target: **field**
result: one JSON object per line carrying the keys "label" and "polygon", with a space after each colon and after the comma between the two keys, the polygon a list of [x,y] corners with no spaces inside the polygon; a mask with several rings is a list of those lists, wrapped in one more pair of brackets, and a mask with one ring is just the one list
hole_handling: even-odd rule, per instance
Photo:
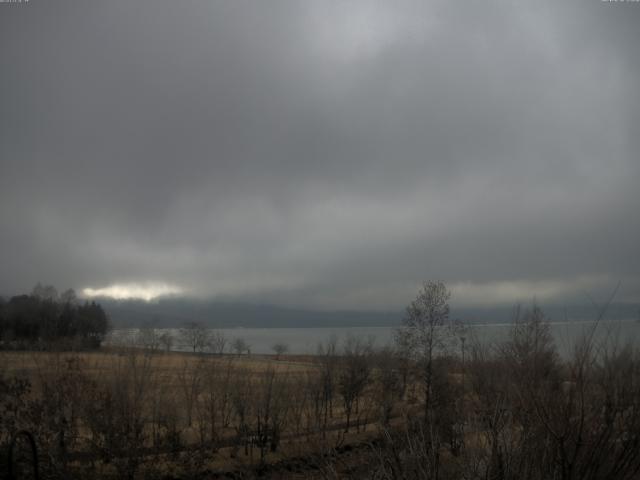
{"label": "field", "polygon": [[469,340],[464,351],[459,348],[427,356],[411,356],[401,349],[377,350],[357,338],[322,345],[316,356],[291,356],[191,354],[128,348],[83,352],[0,352],[1,447],[15,451],[14,459],[1,467],[2,471],[21,469],[28,479],[34,464],[26,437],[35,439],[41,478],[155,479],[222,478],[274,478],[479,479],[638,479],[640,464],[640,352],[632,345],[596,343],[594,335],[574,344],[573,354],[567,361],[558,355],[549,327],[535,311],[514,325],[506,342],[489,347]]}
{"label": "field", "polygon": [[[346,404],[339,395],[337,381],[339,357],[332,354],[324,358],[311,356],[202,355],[171,352],[150,354],[135,348],[95,352],[0,352],[3,378],[18,378],[28,380],[30,387],[21,400],[25,406],[30,402],[37,406],[37,413],[31,423],[42,449],[48,450],[41,464],[78,475],[89,474],[105,477],[171,475],[178,477],[188,476],[196,471],[227,472],[284,469],[289,477],[296,468],[305,479],[320,474],[324,466],[323,452],[351,451],[376,436],[380,409],[385,400],[375,393],[373,366],[367,368],[367,381],[355,386]],[[395,411],[388,411],[388,421],[399,417],[407,404],[397,397]],[[58,432],[65,428],[63,441]]]}

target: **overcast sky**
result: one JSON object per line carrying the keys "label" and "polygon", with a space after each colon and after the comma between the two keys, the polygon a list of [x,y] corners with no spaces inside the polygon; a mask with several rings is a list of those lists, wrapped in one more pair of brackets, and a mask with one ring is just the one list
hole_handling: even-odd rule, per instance
{"label": "overcast sky", "polygon": [[149,287],[181,290],[184,294],[329,309],[397,309],[413,299],[422,280],[442,279],[453,288],[455,302],[466,305],[508,303],[533,298],[557,302],[584,301],[585,292],[602,297],[622,280],[619,300],[640,302],[640,3],[611,3],[598,0],[503,2],[200,0],[33,0],[19,4],[0,3],[0,293],[28,292],[37,281],[78,289],[113,287],[147,293]]}

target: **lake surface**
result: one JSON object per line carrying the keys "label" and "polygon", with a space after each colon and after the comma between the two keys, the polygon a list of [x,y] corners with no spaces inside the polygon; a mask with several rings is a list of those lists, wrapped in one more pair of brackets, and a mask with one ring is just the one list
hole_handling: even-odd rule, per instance
{"label": "lake surface", "polygon": [[[316,354],[319,343],[324,343],[335,337],[339,344],[350,336],[372,341],[376,347],[381,347],[393,344],[395,327],[339,327],[335,328],[245,328],[215,329],[224,334],[228,341],[229,346],[234,339],[242,338],[250,347],[252,354],[273,354],[273,344],[282,343],[288,345],[288,354]],[[640,323],[635,320],[616,320],[614,321],[603,321],[598,324],[593,337],[597,344],[611,343],[640,345]],[[552,334],[559,352],[563,355],[569,354],[578,340],[593,331],[595,325],[593,321],[550,322]],[[506,340],[512,326],[511,322],[503,324],[478,324],[468,326],[465,336],[468,344],[475,340],[488,346]],[[115,329],[105,340],[106,345],[128,345],[135,344],[139,329]],[[156,329],[157,333],[168,332],[173,338],[173,351],[189,351],[189,346],[180,343],[180,329]]]}

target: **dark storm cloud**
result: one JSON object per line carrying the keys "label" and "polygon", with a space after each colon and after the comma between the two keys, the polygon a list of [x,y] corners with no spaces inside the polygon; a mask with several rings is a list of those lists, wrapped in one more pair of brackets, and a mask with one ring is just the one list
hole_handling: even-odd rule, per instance
{"label": "dark storm cloud", "polygon": [[640,299],[638,159],[640,5],[632,3],[582,2],[477,2],[355,2],[56,1],[32,0],[25,4],[0,4],[0,265],[0,291],[14,293],[41,281],[78,288],[126,282],[165,282],[198,294],[334,308],[395,308],[408,302],[421,279],[442,278],[454,286],[461,303],[509,302],[535,295],[563,300],[623,281],[621,299]]}

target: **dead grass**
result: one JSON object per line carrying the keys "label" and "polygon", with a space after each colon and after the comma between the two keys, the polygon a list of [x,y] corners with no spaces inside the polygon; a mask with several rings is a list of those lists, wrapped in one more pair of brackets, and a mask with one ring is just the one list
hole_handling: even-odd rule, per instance
{"label": "dead grass", "polygon": [[[283,355],[279,361],[274,356],[264,355],[209,355],[178,352],[148,354],[152,370],[170,376],[186,366],[194,366],[202,361],[215,368],[224,366],[231,361],[235,367],[254,374],[260,374],[272,369],[279,373],[287,372],[297,374],[301,374],[317,369],[317,364],[312,361],[310,356],[302,358]],[[58,364],[70,367],[78,363],[85,374],[99,376],[112,370],[114,363],[131,352],[131,350],[117,349],[105,349],[98,352],[44,352],[22,351],[0,351],[0,371],[10,376],[21,376],[27,378],[32,378],[45,368]]]}
{"label": "dead grass", "polygon": [[[212,355],[175,352],[146,354],[140,350],[110,348],[95,352],[52,352],[0,351],[0,370],[7,377],[17,376],[30,380],[33,386],[31,394],[37,397],[45,380],[55,378],[54,374],[76,370],[99,384],[117,378],[117,372],[130,368],[128,362],[134,357],[146,361],[146,374],[154,377],[153,394],[172,399],[178,407],[178,421],[183,424],[180,433],[187,456],[189,448],[198,446],[199,438],[197,419],[190,427],[185,426],[180,375],[186,371],[195,371],[199,368],[222,372],[232,364],[233,375],[241,375],[257,386],[265,377],[267,372],[274,372],[279,376],[285,376],[292,385],[300,385],[307,376],[318,372],[321,366],[317,358],[307,355],[283,355],[278,358],[274,355]],[[214,454],[212,449],[205,463],[199,467],[215,471],[241,470],[254,467],[258,464],[286,464],[287,459],[313,456],[323,449],[338,447],[346,443],[363,443],[374,437],[377,432],[373,424],[377,419],[372,410],[362,425],[354,426],[348,434],[343,433],[345,418],[338,397],[334,400],[333,415],[324,433],[303,432],[297,435],[290,430],[284,431],[278,452],[268,452],[261,462],[259,450],[255,447],[245,456],[243,447],[237,448],[226,446],[233,442],[237,432],[233,426],[220,429],[219,447]],[[161,470],[174,472],[176,476],[185,474],[185,467],[176,463],[175,457],[152,454],[155,459],[151,464],[156,470],[159,464],[166,464]],[[90,437],[87,429],[81,426],[80,431],[83,437]],[[103,472],[111,471],[113,466],[103,465]],[[303,468],[305,462],[299,461],[299,467]],[[85,442],[78,445],[89,445]]]}

